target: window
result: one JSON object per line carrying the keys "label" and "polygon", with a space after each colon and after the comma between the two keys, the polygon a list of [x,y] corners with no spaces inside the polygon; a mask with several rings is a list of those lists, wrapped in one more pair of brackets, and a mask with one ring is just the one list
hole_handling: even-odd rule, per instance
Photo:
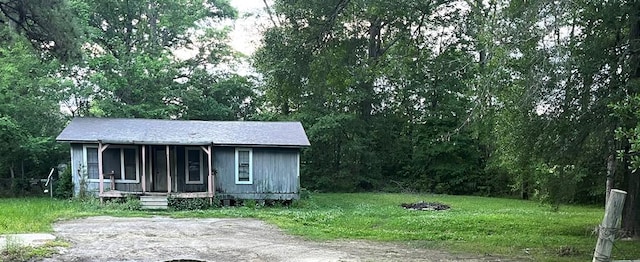
{"label": "window", "polygon": [[97,179],[99,178],[98,167],[98,155],[97,150],[99,150],[95,147],[84,147],[84,150],[86,162],[85,164],[86,168],[87,175],[86,173],[88,179]]}
{"label": "window", "polygon": [[136,181],[137,183],[138,177],[137,150],[136,148],[122,148],[121,151],[122,167],[121,169],[124,175],[123,180],[130,181]]}
{"label": "window", "polygon": [[235,155],[235,172],[236,184],[252,184],[252,178],[253,174],[252,165],[252,149],[242,148],[236,148]]}
{"label": "window", "polygon": [[[105,181],[110,179],[109,174],[113,173],[116,182],[125,183],[139,183],[139,174],[138,147],[118,147],[112,146],[103,151],[102,158],[102,167]],[[85,146],[84,148],[87,170],[88,179],[95,181],[99,179],[98,166],[98,147]]]}
{"label": "window", "polygon": [[203,172],[204,168],[202,151],[198,148],[185,148],[185,158],[186,168],[185,172],[186,180],[186,184],[203,184]]}
{"label": "window", "polygon": [[103,173],[106,179],[110,179],[110,174],[114,173],[114,178],[117,180],[121,180],[120,173],[121,175],[121,157],[120,148],[110,147],[103,151],[102,160],[102,165]]}

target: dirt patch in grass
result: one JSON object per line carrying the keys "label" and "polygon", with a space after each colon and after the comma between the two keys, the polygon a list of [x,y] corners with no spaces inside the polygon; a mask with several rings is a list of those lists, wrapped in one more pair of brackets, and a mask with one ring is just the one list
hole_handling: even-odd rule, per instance
{"label": "dirt patch in grass", "polygon": [[66,250],[44,261],[204,261],[508,261],[491,257],[481,257],[470,255],[452,254],[437,250],[414,248],[402,244],[365,241],[341,241],[315,242],[288,235],[276,227],[254,219],[177,219],[164,217],[138,218],[93,217],[89,218],[55,223],[54,229],[57,236],[70,242],[72,246]]}

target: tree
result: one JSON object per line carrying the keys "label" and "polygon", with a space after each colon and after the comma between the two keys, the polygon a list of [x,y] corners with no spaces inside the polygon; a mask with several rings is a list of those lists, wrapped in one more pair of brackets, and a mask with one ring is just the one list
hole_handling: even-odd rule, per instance
{"label": "tree", "polygon": [[[447,1],[430,2],[402,1],[391,3],[384,1],[316,1],[292,2],[277,1],[274,6],[275,26],[265,32],[264,45],[255,55],[256,67],[265,77],[263,89],[270,109],[286,118],[301,119],[308,129],[311,142],[317,146],[305,152],[304,157],[309,175],[308,187],[346,191],[399,187],[452,193],[469,193],[483,172],[476,142],[469,132],[451,132],[465,124],[471,95],[465,82],[473,75],[468,65],[473,62],[462,37],[457,30],[463,26],[461,9]],[[459,165],[465,157],[470,159],[469,165]],[[340,181],[332,186],[330,181]],[[453,27],[453,32],[444,29]]]}
{"label": "tree", "polygon": [[[31,43],[35,49],[49,52],[63,61],[68,61],[80,58],[79,47],[81,43],[79,37],[81,34],[79,29],[76,25],[75,16],[72,8],[66,0],[38,1],[0,0],[0,30],[7,27],[15,29],[18,32],[23,34]],[[8,39],[1,39],[0,42],[4,42]]]}
{"label": "tree", "polygon": [[[89,34],[86,52],[89,58],[86,63],[71,70],[68,74],[77,84],[67,90],[72,111],[84,115],[115,117],[174,118],[223,117],[227,119],[243,113],[230,111],[251,108],[232,104],[237,101],[248,102],[253,94],[247,91],[249,81],[237,75],[220,73],[215,67],[232,59],[233,54],[226,42],[227,29],[219,29],[216,24],[226,19],[233,19],[237,12],[225,1],[153,1],[149,2],[129,1],[78,1],[75,5],[83,7],[82,14]],[[225,96],[211,96],[210,89],[233,85],[244,91]],[[195,55],[187,57],[178,55],[182,50],[196,50]],[[203,113],[210,110],[228,111]],[[211,103],[224,106],[209,107]]]}
{"label": "tree", "polygon": [[57,165],[65,156],[60,152],[66,152],[54,141],[54,137],[61,129],[65,121],[59,110],[58,103],[60,90],[63,83],[54,77],[57,71],[61,66],[60,62],[71,64],[81,58],[79,47],[81,42],[79,29],[74,22],[74,12],[67,1],[0,1],[0,137],[2,137],[2,155],[0,159],[0,178],[8,173],[11,179],[11,186],[14,194],[23,194],[29,184],[26,179],[46,176],[46,172],[53,166]]}
{"label": "tree", "polygon": [[[522,188],[523,192],[536,192],[545,194],[560,201],[579,201],[600,202],[605,195],[605,185],[626,188],[632,196],[625,210],[624,229],[633,234],[638,220],[635,212],[637,205],[633,200],[637,194],[633,172],[629,169],[633,153],[628,141],[614,139],[614,129],[630,130],[638,123],[628,99],[638,93],[633,78],[634,53],[628,51],[634,40],[635,14],[636,7],[633,2],[586,2],[511,1],[501,9],[504,33],[501,38],[497,38],[495,50],[506,49],[506,56],[498,57],[508,69],[511,76],[506,77],[508,89],[498,93],[497,100],[504,107],[498,107],[496,127],[498,146],[495,155],[511,174],[521,174],[530,179],[527,184],[535,183],[535,187]],[[617,149],[622,155],[617,164],[613,155]],[[616,176],[623,179],[615,181]]]}
{"label": "tree", "polygon": [[0,160],[0,176],[9,173],[12,179],[17,177],[26,178],[46,176],[48,169],[58,164],[62,157],[59,150],[60,146],[55,143],[54,137],[61,129],[64,123],[64,119],[59,110],[57,92],[61,84],[53,75],[59,67],[59,63],[55,60],[42,60],[39,53],[35,52],[26,40],[7,28],[1,28],[0,35],[4,44],[0,49],[0,113],[0,135],[2,142],[2,156]]}
{"label": "tree", "polygon": [[622,25],[628,27],[628,34],[625,38],[620,29],[616,36],[618,52],[618,56],[622,62],[620,67],[622,81],[615,83],[621,85],[616,87],[624,92],[622,96],[617,96],[617,103],[612,107],[616,110],[614,116],[618,118],[618,137],[624,145],[619,151],[623,169],[623,183],[627,191],[622,227],[625,232],[632,236],[640,235],[640,197],[640,176],[637,172],[639,166],[638,147],[640,143],[638,139],[640,132],[640,113],[640,106],[638,102],[640,98],[640,52],[640,43],[640,4],[634,1],[614,5],[619,13],[628,18],[628,22]]}

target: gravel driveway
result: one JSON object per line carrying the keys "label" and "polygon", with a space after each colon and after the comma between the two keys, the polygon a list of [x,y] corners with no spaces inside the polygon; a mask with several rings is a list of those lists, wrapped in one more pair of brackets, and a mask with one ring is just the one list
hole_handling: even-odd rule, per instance
{"label": "gravel driveway", "polygon": [[477,258],[469,256],[455,255],[435,250],[411,248],[403,245],[365,241],[343,241],[315,242],[288,235],[276,227],[254,219],[177,219],[164,217],[142,218],[119,218],[102,216],[54,223],[55,235],[72,243],[72,247],[61,251],[61,253],[44,261],[404,261],[506,261],[491,257]]}

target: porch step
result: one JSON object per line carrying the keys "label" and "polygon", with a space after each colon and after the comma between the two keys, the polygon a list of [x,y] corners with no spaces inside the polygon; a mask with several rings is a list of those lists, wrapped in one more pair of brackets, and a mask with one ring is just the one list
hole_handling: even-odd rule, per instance
{"label": "porch step", "polygon": [[167,209],[168,207],[168,200],[166,195],[164,196],[141,196],[140,199],[142,207],[142,209]]}

